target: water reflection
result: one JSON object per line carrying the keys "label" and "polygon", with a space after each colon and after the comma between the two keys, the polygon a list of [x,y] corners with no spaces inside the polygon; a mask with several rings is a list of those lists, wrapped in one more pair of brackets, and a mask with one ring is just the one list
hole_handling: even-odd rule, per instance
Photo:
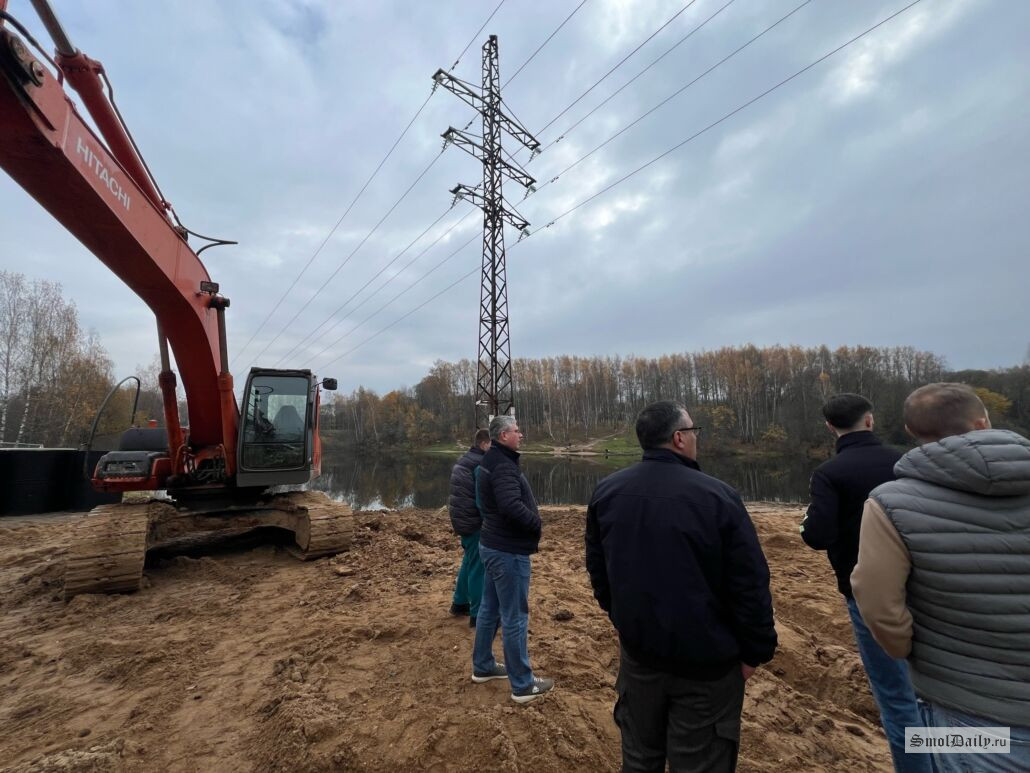
{"label": "water reflection", "polygon": [[[438,508],[447,503],[450,471],[458,454],[453,458],[435,454],[363,455],[339,453],[323,457],[322,475],[312,486],[347,502],[356,509],[397,508],[409,507]],[[818,462],[801,457],[784,456],[758,460],[741,460],[734,457],[702,458],[702,469],[736,487],[745,500],[807,502],[809,476]],[[585,504],[598,481],[615,470],[636,462],[638,457],[589,458],[569,458],[523,455],[523,467],[540,504]]]}

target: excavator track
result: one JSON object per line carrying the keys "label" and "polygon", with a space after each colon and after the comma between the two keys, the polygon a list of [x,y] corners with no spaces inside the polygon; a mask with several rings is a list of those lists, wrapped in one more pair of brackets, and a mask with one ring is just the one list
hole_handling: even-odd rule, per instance
{"label": "excavator track", "polygon": [[297,508],[306,512],[308,517],[300,519],[295,532],[296,545],[290,547],[290,552],[302,560],[310,560],[344,551],[350,547],[354,531],[354,523],[352,511],[346,504],[333,501],[321,492],[305,491],[280,495],[275,501],[285,500],[290,508]]}
{"label": "excavator track", "polygon": [[94,509],[78,524],[66,565],[64,595],[66,600],[83,593],[112,593],[131,592],[139,589],[147,550],[155,547],[179,544],[203,534],[240,532],[263,526],[277,526],[293,532],[296,544],[289,547],[290,553],[303,560],[310,560],[344,551],[350,547],[354,530],[352,511],[346,504],[335,502],[320,492],[303,491],[281,494],[253,506],[216,507],[211,509],[179,507],[165,501],[105,505]]}
{"label": "excavator track", "polygon": [[147,535],[154,505],[161,504],[148,502],[139,504],[113,504],[96,507],[77,525],[67,560],[64,582],[64,595],[66,599],[85,593],[113,593],[134,591],[140,588],[147,545]]}

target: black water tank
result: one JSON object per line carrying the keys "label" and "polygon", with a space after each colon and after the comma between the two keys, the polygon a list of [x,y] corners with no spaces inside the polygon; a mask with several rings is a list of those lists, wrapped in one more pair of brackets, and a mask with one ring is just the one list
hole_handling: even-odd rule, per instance
{"label": "black water tank", "polygon": [[[101,504],[120,501],[120,494],[103,494],[93,491],[89,483],[82,478],[84,452],[76,449],[0,449],[0,515],[17,515],[69,510],[84,511]],[[91,452],[90,457],[90,472],[102,452]]]}

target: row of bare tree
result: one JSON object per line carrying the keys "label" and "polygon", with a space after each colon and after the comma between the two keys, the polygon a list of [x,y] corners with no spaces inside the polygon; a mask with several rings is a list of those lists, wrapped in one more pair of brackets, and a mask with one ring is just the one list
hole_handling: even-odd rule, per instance
{"label": "row of bare tree", "polygon": [[20,273],[0,271],[0,443],[57,446],[77,445],[91,424],[95,411],[112,385],[112,362],[95,336],[82,330],[74,304],[64,299],[59,284],[41,280],[30,280]]}
{"label": "row of bare tree", "polygon": [[[978,385],[996,423],[1022,430],[1030,425],[1030,366],[947,374],[941,356],[907,347],[761,347],[750,346],[651,357],[558,357],[512,361],[516,412],[522,425],[536,438],[544,437],[556,444],[626,432],[641,406],[658,399],[676,399],[689,407],[696,423],[705,425],[716,442],[798,446],[826,439],[819,408],[830,394],[843,391],[862,393],[874,401],[879,429],[892,442],[905,443],[901,409],[905,396],[916,386],[947,377]],[[74,304],[64,299],[59,285],[0,270],[0,444],[78,445],[84,438],[99,407],[113,383],[112,361],[94,335],[82,331]],[[415,387],[380,395],[360,387],[348,396],[337,395],[323,406],[323,426],[362,446],[418,445],[469,438],[477,423],[473,408],[477,363],[464,359],[455,363],[438,361]],[[156,360],[141,374],[144,388],[137,417],[162,419]],[[121,390],[99,429],[111,434],[125,427],[131,410],[131,390]]]}
{"label": "row of bare tree", "polygon": [[[560,357],[512,361],[516,411],[521,424],[537,438],[543,436],[559,444],[626,431],[642,406],[658,399],[676,399],[689,407],[696,422],[705,425],[717,442],[753,444],[802,445],[826,440],[820,406],[830,394],[855,391],[873,400],[879,429],[891,442],[906,442],[901,413],[904,398],[915,387],[947,377],[945,361],[935,354],[908,347],[879,348],[860,346],[835,349],[748,345],[710,351],[648,357]],[[413,389],[392,391],[382,397],[361,387],[349,396],[337,396],[324,410],[323,423],[362,445],[424,444],[468,437],[474,428],[473,398],[477,364],[466,359],[453,363],[439,361]],[[1030,415],[1030,368],[1011,368],[1005,392],[1026,388],[1027,398],[1013,399],[983,390],[1000,421],[1013,405]],[[998,372],[965,372],[963,379],[978,386],[989,377],[998,382]]]}

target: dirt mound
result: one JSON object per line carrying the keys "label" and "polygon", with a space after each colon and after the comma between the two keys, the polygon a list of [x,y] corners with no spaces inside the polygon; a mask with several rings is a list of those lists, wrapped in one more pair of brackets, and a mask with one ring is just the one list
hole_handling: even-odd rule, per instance
{"label": "dirt mound", "polygon": [[94,745],[82,750],[66,750],[43,755],[27,763],[8,769],[15,773],[103,773],[120,769],[126,748],[124,739],[118,738],[103,744]]}
{"label": "dirt mound", "polygon": [[[556,692],[528,706],[514,706],[502,681],[475,686],[469,679],[472,633],[465,619],[446,614],[460,551],[444,510],[359,513],[351,552],[309,563],[296,562],[279,544],[262,537],[148,560],[144,590],[126,597],[83,596],[61,602],[59,577],[68,538],[67,519],[4,521],[0,531],[0,623],[6,645],[0,649],[0,758],[10,771],[202,770],[307,771],[481,770],[598,771],[619,769],[619,737],[611,718],[619,650],[611,624],[594,604],[582,562],[583,507],[546,508],[542,552],[534,559],[531,597],[530,650],[535,670],[557,680]],[[824,557],[806,549],[797,536],[799,510],[760,504],[752,508],[773,572],[781,652],[748,683],[740,770],[889,770],[889,757],[854,647],[847,615]]]}

